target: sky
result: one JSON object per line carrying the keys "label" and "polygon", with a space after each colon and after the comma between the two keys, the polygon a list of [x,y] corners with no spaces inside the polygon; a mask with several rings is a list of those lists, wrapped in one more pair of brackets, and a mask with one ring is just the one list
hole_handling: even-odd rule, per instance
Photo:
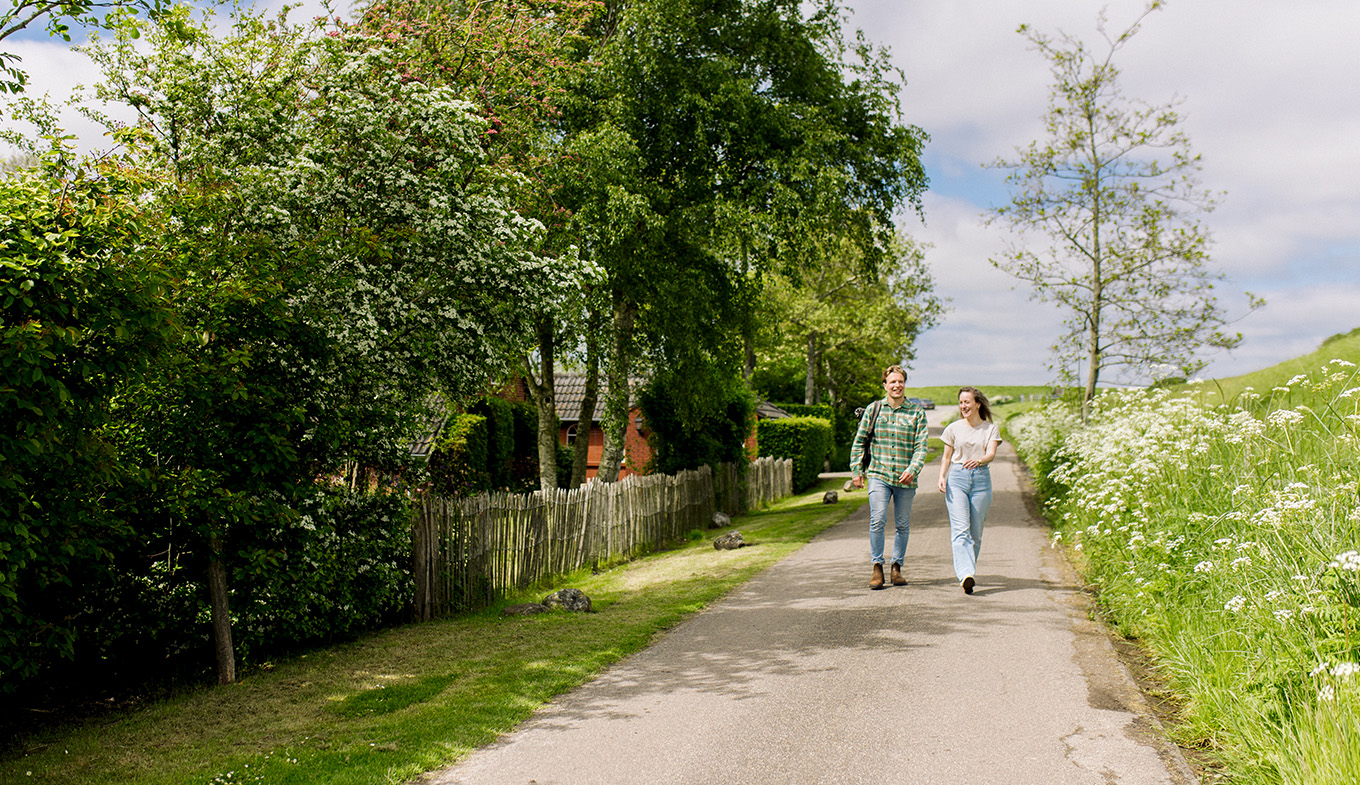
{"label": "sky", "polygon": [[[1360,49],[1353,45],[1354,30],[1360,29],[1360,4],[1352,0],[1172,0],[1144,20],[1141,29],[1117,56],[1124,93],[1156,105],[1179,100],[1184,130],[1202,161],[1201,184],[1219,196],[1219,207],[1201,219],[1212,235],[1211,266],[1228,277],[1216,290],[1223,307],[1245,339],[1237,350],[1206,355],[1205,378],[1236,376],[1310,352],[1329,336],[1360,327],[1360,87]],[[900,217],[902,230],[926,243],[937,294],[950,301],[943,323],[920,337],[910,369],[910,386],[1046,384],[1054,380],[1050,348],[1060,333],[1063,313],[1051,304],[1032,300],[1029,288],[989,263],[1006,249],[1005,228],[983,224],[986,211],[1009,201],[1003,171],[982,167],[1044,137],[1042,121],[1051,85],[1048,65],[1016,30],[1022,24],[1054,37],[1062,31],[1100,47],[1095,18],[1104,7],[1112,34],[1124,30],[1144,11],[1144,0],[844,0],[852,12],[849,23],[889,50],[907,80],[901,96],[905,120],[930,134],[924,157],[931,184],[924,200],[924,223],[907,209]],[[95,76],[86,59],[34,32],[4,41],[5,48],[23,56],[33,91],[64,99],[77,83],[93,83]],[[1244,291],[1266,298],[1266,307],[1249,312]],[[73,118],[70,128],[86,139],[94,128]]]}
{"label": "sky", "polygon": [[[1235,351],[1206,354],[1205,379],[1242,375],[1312,351],[1328,337],[1360,326],[1360,60],[1353,31],[1360,28],[1360,4],[1350,0],[1300,0],[1288,4],[1261,0],[1172,0],[1144,20],[1139,31],[1116,56],[1124,94],[1158,105],[1181,100],[1182,127],[1202,159],[1201,184],[1220,196],[1217,210],[1200,218],[1213,237],[1211,265],[1228,277],[1215,291],[1244,341]],[[907,83],[901,96],[906,120],[930,134],[924,161],[931,179],[923,224],[908,212],[902,216],[901,228],[932,246],[927,254],[939,294],[952,301],[943,323],[920,337],[910,371],[910,386],[1044,384],[1052,380],[1050,347],[1061,332],[1062,312],[1053,304],[1031,300],[1029,286],[990,265],[1006,249],[1005,227],[983,225],[983,213],[1009,200],[1003,171],[982,167],[1046,136],[1041,122],[1052,84],[1047,62],[1016,29],[1022,24],[1055,38],[1062,31],[1105,51],[1096,29],[1097,13],[1106,8],[1109,33],[1126,30],[1147,6],[1140,0],[849,0],[852,26],[864,30],[869,39],[888,46]],[[1244,291],[1266,298],[1265,308],[1249,312]]]}

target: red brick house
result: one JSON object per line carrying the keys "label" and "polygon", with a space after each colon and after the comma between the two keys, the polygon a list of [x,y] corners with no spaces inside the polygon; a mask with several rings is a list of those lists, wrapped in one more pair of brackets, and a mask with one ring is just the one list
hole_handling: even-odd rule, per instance
{"label": "red brick house", "polygon": [[[602,425],[605,390],[602,379],[595,411],[588,429],[583,429],[579,421],[586,376],[581,373],[557,373],[555,377],[555,406],[560,423],[559,442],[569,446],[585,432],[590,440],[588,449],[586,479],[594,478],[599,466],[604,444]],[[630,405],[628,426],[625,438],[625,460],[619,477],[642,473],[653,455],[648,439],[650,435],[640,409]],[[772,404],[762,401],[756,407],[756,420],[784,418],[790,415]],[[756,432],[754,426],[746,441],[747,453],[752,459],[757,455]]]}
{"label": "red brick house", "polygon": [[[596,406],[588,428],[583,428],[580,419],[581,405],[585,389],[585,373],[556,373],[555,378],[555,406],[560,423],[559,440],[562,444],[570,446],[583,435],[589,439],[586,478],[593,479],[599,467],[604,447],[604,433],[602,429],[602,418],[607,387],[604,379],[600,380]],[[625,456],[619,479],[630,475],[643,473],[652,456],[652,450],[648,441],[648,433],[640,409],[630,404],[625,442]]]}

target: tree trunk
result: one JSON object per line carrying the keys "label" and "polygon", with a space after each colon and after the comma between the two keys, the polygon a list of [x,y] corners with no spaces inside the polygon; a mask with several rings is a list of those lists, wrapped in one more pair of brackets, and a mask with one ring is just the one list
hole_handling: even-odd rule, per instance
{"label": "tree trunk", "polygon": [[[1092,261],[1091,298],[1087,319],[1088,329],[1088,366],[1081,411],[1082,424],[1086,424],[1098,381],[1102,356],[1100,328],[1103,304],[1103,257],[1101,228],[1103,217],[1102,205],[1097,187],[1092,208],[1092,233],[1091,256]],[[1099,160],[1097,154],[1093,151],[1091,160]],[[1099,168],[1094,176],[1099,178]]]}
{"label": "tree trunk", "polygon": [[745,361],[743,370],[743,374],[745,381],[750,382],[753,376],[757,360],[755,350],[753,337],[749,334],[750,330],[748,327],[748,333],[744,338],[744,345]]}
{"label": "tree trunk", "polygon": [[540,373],[537,382],[531,384],[538,412],[538,436],[537,441],[540,484],[540,490],[548,490],[557,487],[557,453],[559,424],[555,404],[555,332],[552,318],[545,316],[540,319],[537,330],[539,347]]}
{"label": "tree trunk", "polygon": [[817,337],[816,332],[809,333],[807,345],[805,369],[805,388],[804,405],[813,405],[816,397],[816,384],[817,370],[819,366],[819,359]]}
{"label": "tree trunk", "polygon": [[587,337],[586,356],[586,372],[580,410],[578,415],[576,440],[573,445],[573,461],[570,488],[578,488],[584,483],[588,468],[589,452],[594,414],[598,397],[599,379],[599,341],[596,333],[592,331]]}
{"label": "tree trunk", "polygon": [[210,555],[208,566],[208,578],[210,601],[210,615],[214,641],[219,684],[226,685],[236,682],[236,668],[229,610],[226,573],[222,558],[223,545],[220,536],[214,535],[209,539]]}
{"label": "tree trunk", "polygon": [[607,390],[603,423],[605,442],[601,463],[596,476],[602,482],[614,482],[618,480],[624,458],[626,429],[628,425],[630,396],[629,375],[631,364],[631,340],[637,309],[636,304],[617,298],[614,305],[613,341],[610,360],[607,369]]}

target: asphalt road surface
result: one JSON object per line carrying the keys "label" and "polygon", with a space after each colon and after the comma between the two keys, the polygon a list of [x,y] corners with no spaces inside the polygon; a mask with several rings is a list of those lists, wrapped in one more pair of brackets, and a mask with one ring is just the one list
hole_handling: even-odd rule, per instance
{"label": "asphalt road surface", "polygon": [[953,575],[943,497],[934,489],[938,468],[930,465],[916,499],[905,573],[909,585],[868,591],[867,505],[711,608],[665,634],[655,644],[545,708],[517,730],[450,769],[429,774],[424,781],[447,785],[610,785],[687,783],[717,785],[888,783],[896,785],[1188,785],[1196,780],[1177,749],[1167,740],[1102,629],[1090,621],[1067,566],[1049,546],[1045,529],[1026,511],[1015,454],[1005,443],[993,468],[995,500],[987,522],[974,595],[964,595]]}

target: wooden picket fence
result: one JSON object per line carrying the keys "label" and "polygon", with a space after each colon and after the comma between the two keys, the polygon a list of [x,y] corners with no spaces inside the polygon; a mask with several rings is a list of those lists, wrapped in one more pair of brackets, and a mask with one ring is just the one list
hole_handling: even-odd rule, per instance
{"label": "wooden picket fence", "polygon": [[617,483],[592,482],[574,490],[555,489],[524,494],[488,493],[457,501],[427,494],[418,500],[413,527],[413,568],[416,588],[415,617],[422,620],[491,604],[513,588],[521,588],[547,577],[638,556],[686,536],[693,529],[707,529],[717,508],[732,514],[790,495],[792,482],[792,460],[761,459],[750,464],[743,484],[734,468],[725,465],[715,474],[708,466],[674,475],[631,476]]}

